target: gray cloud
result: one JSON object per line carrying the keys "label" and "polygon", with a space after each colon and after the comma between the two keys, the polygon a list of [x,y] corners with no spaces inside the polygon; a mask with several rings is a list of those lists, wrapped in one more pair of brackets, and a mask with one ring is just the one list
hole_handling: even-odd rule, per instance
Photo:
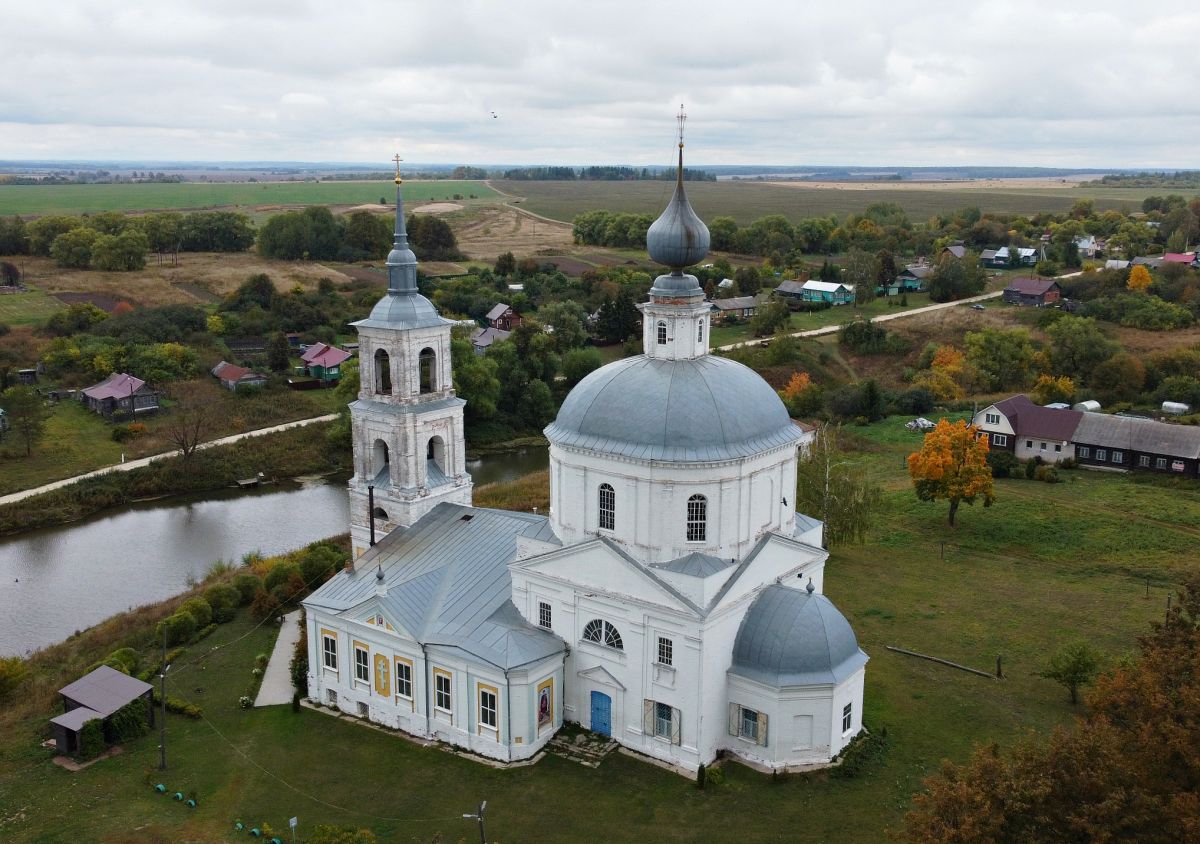
{"label": "gray cloud", "polygon": [[672,159],[673,114],[681,100],[688,105],[690,154],[697,163],[1034,164],[1073,166],[1197,166],[1192,152],[1200,123],[1192,55],[1200,34],[1200,12],[1193,4],[1168,0],[1143,8],[1127,2],[853,2],[817,4],[760,0],[671,2],[428,2],[233,0],[109,4],[64,0],[49,6],[13,0],[3,11],[4,47],[0,57],[0,157],[385,161],[396,147],[412,162],[666,163]]}

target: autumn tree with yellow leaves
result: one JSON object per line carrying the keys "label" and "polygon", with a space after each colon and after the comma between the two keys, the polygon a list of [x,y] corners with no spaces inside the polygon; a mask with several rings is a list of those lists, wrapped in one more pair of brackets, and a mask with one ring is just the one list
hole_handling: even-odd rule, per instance
{"label": "autumn tree with yellow leaves", "polygon": [[1126,285],[1128,290],[1139,293],[1146,293],[1152,282],[1152,278],[1148,269],[1143,265],[1135,265],[1131,269]]}
{"label": "autumn tree with yellow leaves", "polygon": [[907,461],[916,494],[921,501],[949,500],[949,525],[954,526],[957,509],[962,501],[972,506],[976,499],[982,497],[985,508],[994,502],[992,475],[986,459],[989,449],[987,438],[978,436],[979,428],[960,420],[954,424],[942,418],[931,432],[925,435],[922,450],[909,455]]}

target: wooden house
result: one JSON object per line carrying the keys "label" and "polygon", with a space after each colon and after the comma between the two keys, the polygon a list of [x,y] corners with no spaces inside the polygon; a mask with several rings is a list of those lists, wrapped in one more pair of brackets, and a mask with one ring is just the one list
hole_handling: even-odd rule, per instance
{"label": "wooden house", "polygon": [[211,374],[219,380],[222,385],[231,391],[235,391],[240,388],[256,388],[264,386],[268,379],[266,375],[251,370],[222,360],[218,365],[211,370]]}
{"label": "wooden house", "polygon": [[341,379],[340,365],[351,357],[350,352],[319,342],[307,348],[301,356],[305,374],[325,384],[335,383]]}
{"label": "wooden house", "polygon": [[712,303],[712,309],[714,313],[714,321],[720,323],[725,322],[728,318],[747,319],[756,315],[759,300],[754,296],[743,296],[723,299],[715,299]]}
{"label": "wooden house", "polygon": [[1003,300],[1012,304],[1041,307],[1058,302],[1061,298],[1061,286],[1053,279],[1021,277],[1012,280],[1003,292]]}
{"label": "wooden house", "polygon": [[1145,418],[1091,413],[1085,413],[1074,434],[1075,458],[1081,465],[1096,468],[1149,471],[1178,475],[1193,479],[1200,478],[1200,427],[1167,423]]}
{"label": "wooden house", "polygon": [[145,381],[126,373],[113,373],[103,381],[79,392],[80,399],[89,410],[108,417],[118,413],[134,415],[156,412],[159,408],[160,393],[148,387]]}
{"label": "wooden house", "polygon": [[816,280],[810,280],[803,283],[802,288],[802,300],[808,302],[825,302],[835,305],[851,304],[854,300],[854,286],[838,282],[827,282]]}
{"label": "wooden house", "polygon": [[505,331],[510,331],[521,324],[523,318],[508,305],[503,303],[498,303],[487,313],[486,318],[490,327]]}

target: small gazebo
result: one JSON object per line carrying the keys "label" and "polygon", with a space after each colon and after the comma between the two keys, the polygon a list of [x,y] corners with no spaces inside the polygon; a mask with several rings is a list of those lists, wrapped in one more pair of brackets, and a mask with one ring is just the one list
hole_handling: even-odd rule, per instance
{"label": "small gazebo", "polygon": [[151,685],[104,664],[60,690],[65,712],[50,721],[58,751],[65,755],[75,755],[79,749],[79,732],[87,721],[100,719],[105,721],[121,708],[140,698],[144,699],[150,725],[154,724],[154,717]]}

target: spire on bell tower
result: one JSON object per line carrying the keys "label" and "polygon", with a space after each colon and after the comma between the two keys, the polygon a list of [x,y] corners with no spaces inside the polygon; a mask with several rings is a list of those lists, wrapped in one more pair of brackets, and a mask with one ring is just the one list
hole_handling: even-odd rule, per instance
{"label": "spire on bell tower", "polygon": [[396,210],[394,245],[387,259],[388,277],[389,281],[388,292],[393,295],[414,295],[418,291],[416,278],[417,260],[409,245],[405,221],[401,186],[403,181],[400,171],[400,165],[403,160],[398,153],[392,158],[395,164]]}

